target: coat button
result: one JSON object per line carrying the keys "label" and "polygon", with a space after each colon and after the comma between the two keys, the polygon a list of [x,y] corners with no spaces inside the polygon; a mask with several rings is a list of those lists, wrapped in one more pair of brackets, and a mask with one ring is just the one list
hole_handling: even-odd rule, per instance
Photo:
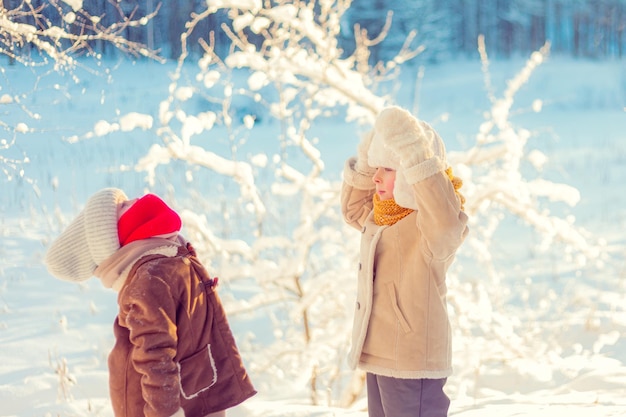
{"label": "coat button", "polygon": [[358,269],[361,270],[362,269],[362,265],[360,262],[358,265]]}
{"label": "coat button", "polygon": [[362,233],[365,233],[366,229],[366,226],[363,226],[362,231]]}
{"label": "coat button", "polygon": [[360,310],[360,304],[357,300],[356,305],[356,309],[359,310]]}

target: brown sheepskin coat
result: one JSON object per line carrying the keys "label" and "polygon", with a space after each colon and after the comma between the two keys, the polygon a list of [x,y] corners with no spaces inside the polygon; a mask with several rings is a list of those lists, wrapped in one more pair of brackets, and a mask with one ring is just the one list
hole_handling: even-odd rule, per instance
{"label": "brown sheepskin coat", "polygon": [[188,247],[181,246],[175,256],[153,255],[146,256],[135,262],[118,294],[119,313],[114,328],[116,343],[109,357],[110,383],[110,395],[116,417],[162,417],[179,416],[183,410],[186,417],[200,417],[237,405],[253,395],[255,391],[245,370],[222,305],[209,274]]}

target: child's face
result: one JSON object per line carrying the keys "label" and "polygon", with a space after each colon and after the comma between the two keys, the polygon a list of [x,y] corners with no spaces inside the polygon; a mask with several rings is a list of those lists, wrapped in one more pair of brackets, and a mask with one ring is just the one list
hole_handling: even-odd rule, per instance
{"label": "child's face", "polygon": [[393,198],[393,193],[396,175],[396,171],[390,168],[378,167],[372,179],[376,186],[376,191],[381,201],[384,201]]}

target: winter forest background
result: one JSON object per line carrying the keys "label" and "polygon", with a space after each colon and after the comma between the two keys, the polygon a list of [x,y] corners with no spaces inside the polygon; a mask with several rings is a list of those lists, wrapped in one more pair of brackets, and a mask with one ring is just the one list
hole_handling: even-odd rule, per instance
{"label": "winter forest background", "polygon": [[[76,12],[80,7],[91,16],[99,17],[97,27],[107,27],[129,41],[143,45],[152,50],[159,49],[163,58],[177,59],[182,51],[180,36],[191,16],[199,17],[188,39],[189,49],[202,54],[202,48],[197,40],[208,38],[208,33],[213,32],[215,52],[222,58],[228,55],[234,40],[220,26],[232,23],[232,10],[229,5],[240,9],[289,5],[310,7],[319,15],[323,15],[322,9],[332,3],[338,10],[345,10],[337,24],[342,30],[337,35],[338,46],[349,54],[355,47],[355,31],[364,30],[375,37],[388,28],[388,33],[382,41],[369,47],[374,61],[387,60],[394,56],[405,43],[408,35],[415,31],[415,45],[426,46],[421,58],[436,62],[457,57],[475,57],[477,36],[485,35],[487,49],[493,57],[510,57],[521,53],[526,55],[542,47],[549,40],[552,52],[578,57],[602,59],[615,57],[622,58],[626,52],[626,2],[619,0],[426,0],[283,1],[243,0],[239,1],[173,0],[163,2],[156,0],[135,1],[121,0],[80,1],[4,0],[4,7],[11,21],[35,25],[68,26],[68,31],[74,34],[89,34],[97,29],[88,27],[93,20],[79,12],[71,23],[64,17],[71,8]],[[95,52],[108,56],[118,54],[120,46],[103,39],[88,42]],[[261,47],[266,38],[251,26],[245,30],[253,46]],[[138,24],[114,26],[122,17],[136,20]],[[17,53],[28,54],[34,45],[24,43]],[[207,5],[216,10],[206,15]]]}
{"label": "winter forest background", "polygon": [[449,162],[462,180],[471,232],[448,276],[450,314],[453,325],[455,373],[447,384],[454,416],[626,415],[626,352],[625,241],[626,71],[623,54],[626,1],[591,0],[345,1],[142,1],[5,1],[0,8],[0,311],[0,416],[110,416],[105,358],[112,344],[111,324],[116,314],[115,295],[94,280],[78,285],[53,280],[41,262],[47,246],[74,217],[91,194],[104,186],[122,187],[130,196],[156,191],[182,213],[185,236],[193,242],[207,268],[221,279],[220,289],[245,360],[260,394],[229,414],[236,416],[365,416],[363,375],[345,367],[354,297],[358,234],[344,226],[338,207],[342,165],[382,107],[398,103],[434,125],[446,142]]}

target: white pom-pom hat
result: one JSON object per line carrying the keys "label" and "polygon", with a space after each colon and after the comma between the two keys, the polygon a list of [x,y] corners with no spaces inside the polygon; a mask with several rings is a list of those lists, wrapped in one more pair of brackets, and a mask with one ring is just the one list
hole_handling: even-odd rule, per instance
{"label": "white pom-pom hat", "polygon": [[[386,117],[378,117],[374,126],[374,134],[368,152],[368,165],[372,167],[384,167],[396,170],[396,176],[393,193],[396,204],[406,208],[417,210],[417,205],[414,198],[412,189],[405,175],[404,170],[411,167],[403,167],[401,163],[403,159],[407,161],[412,159],[410,155],[398,156],[385,145],[385,138],[397,135],[409,135],[417,137],[421,135],[428,135],[432,152],[429,156],[437,159],[436,163],[432,164],[427,163],[423,175],[417,169],[417,177],[426,177],[434,174],[433,169],[438,170],[447,166],[445,145],[437,132],[427,123],[414,117],[407,111],[398,107],[387,108]],[[389,117],[389,109],[393,110],[393,117]]]}
{"label": "white pom-pom hat", "polygon": [[115,253],[120,247],[117,225],[118,219],[118,204],[128,200],[124,192],[116,188],[106,188],[99,191],[89,198],[83,210],[51,245],[45,257],[45,263],[50,273],[60,279],[78,282],[90,278],[98,265]]}

